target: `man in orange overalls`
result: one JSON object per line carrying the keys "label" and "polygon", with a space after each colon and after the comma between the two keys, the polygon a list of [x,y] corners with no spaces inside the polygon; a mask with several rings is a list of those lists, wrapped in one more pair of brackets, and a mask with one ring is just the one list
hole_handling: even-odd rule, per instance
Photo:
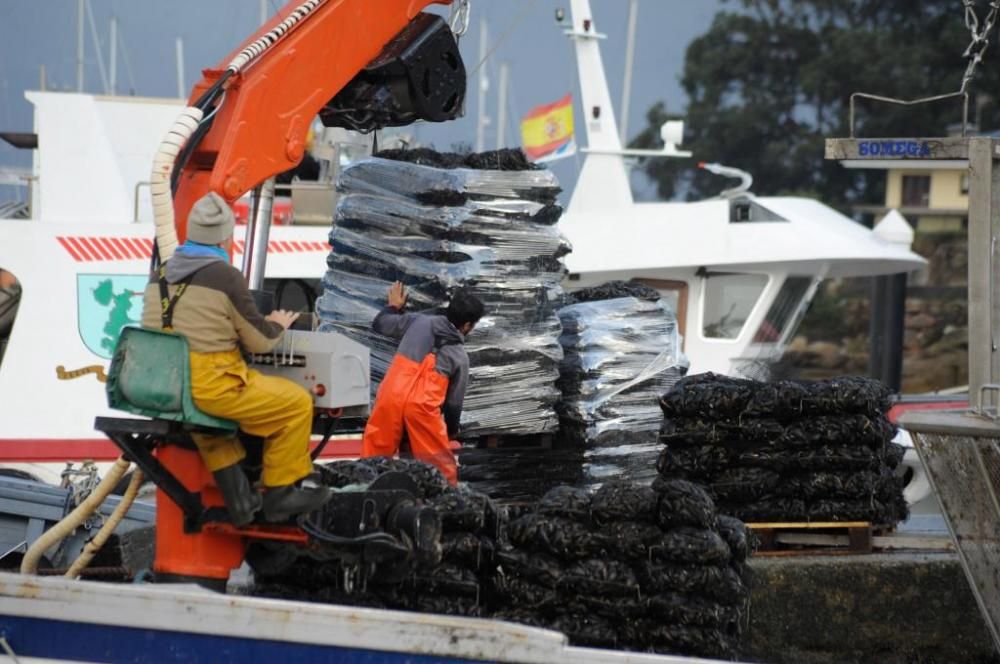
{"label": "man in orange overalls", "polygon": [[457,464],[449,442],[458,434],[461,411],[469,377],[469,359],[464,346],[465,336],[470,333],[484,313],[484,305],[479,299],[463,290],[454,292],[444,316],[402,313],[406,300],[405,288],[399,281],[389,288],[388,305],[377,315],[372,324],[374,331],[400,341],[397,351],[378,391],[373,409],[364,432],[362,457],[397,455],[405,430],[414,458],[436,465],[452,484],[457,484]]}

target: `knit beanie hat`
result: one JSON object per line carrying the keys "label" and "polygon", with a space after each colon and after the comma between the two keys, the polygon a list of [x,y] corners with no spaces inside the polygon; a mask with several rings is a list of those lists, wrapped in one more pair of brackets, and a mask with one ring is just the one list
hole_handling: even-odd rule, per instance
{"label": "knit beanie hat", "polygon": [[232,237],[235,220],[232,209],[221,196],[214,192],[210,192],[195,203],[188,217],[187,237],[192,241],[200,244],[217,245]]}

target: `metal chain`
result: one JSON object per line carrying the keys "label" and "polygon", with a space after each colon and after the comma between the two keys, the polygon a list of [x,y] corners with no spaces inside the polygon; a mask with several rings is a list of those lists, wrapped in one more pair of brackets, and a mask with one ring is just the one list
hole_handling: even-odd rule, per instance
{"label": "metal chain", "polygon": [[990,0],[990,9],[981,28],[976,8],[976,0],[962,0],[965,13],[965,23],[970,32],[972,40],[963,54],[969,61],[962,80],[960,92],[964,93],[973,77],[976,69],[982,60],[989,43],[989,36],[1000,13],[1000,0]]}

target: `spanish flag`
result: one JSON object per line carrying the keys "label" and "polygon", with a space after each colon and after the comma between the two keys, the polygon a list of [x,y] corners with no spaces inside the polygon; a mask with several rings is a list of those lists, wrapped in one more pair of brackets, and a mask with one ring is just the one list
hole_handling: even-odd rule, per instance
{"label": "spanish flag", "polygon": [[535,162],[548,161],[571,155],[576,152],[574,136],[572,95],[568,94],[557,102],[533,108],[523,119],[521,125],[523,148],[528,158]]}

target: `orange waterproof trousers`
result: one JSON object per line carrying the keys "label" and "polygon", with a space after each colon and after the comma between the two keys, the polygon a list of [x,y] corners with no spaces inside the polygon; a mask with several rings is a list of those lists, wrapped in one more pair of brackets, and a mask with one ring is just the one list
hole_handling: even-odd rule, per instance
{"label": "orange waterproof trousers", "polygon": [[446,426],[441,411],[449,384],[448,378],[435,371],[436,355],[430,352],[420,364],[397,353],[379,389],[373,409],[363,435],[362,457],[393,456],[398,454],[405,426],[414,458],[435,465],[452,485],[457,484],[457,464],[449,443]]}

